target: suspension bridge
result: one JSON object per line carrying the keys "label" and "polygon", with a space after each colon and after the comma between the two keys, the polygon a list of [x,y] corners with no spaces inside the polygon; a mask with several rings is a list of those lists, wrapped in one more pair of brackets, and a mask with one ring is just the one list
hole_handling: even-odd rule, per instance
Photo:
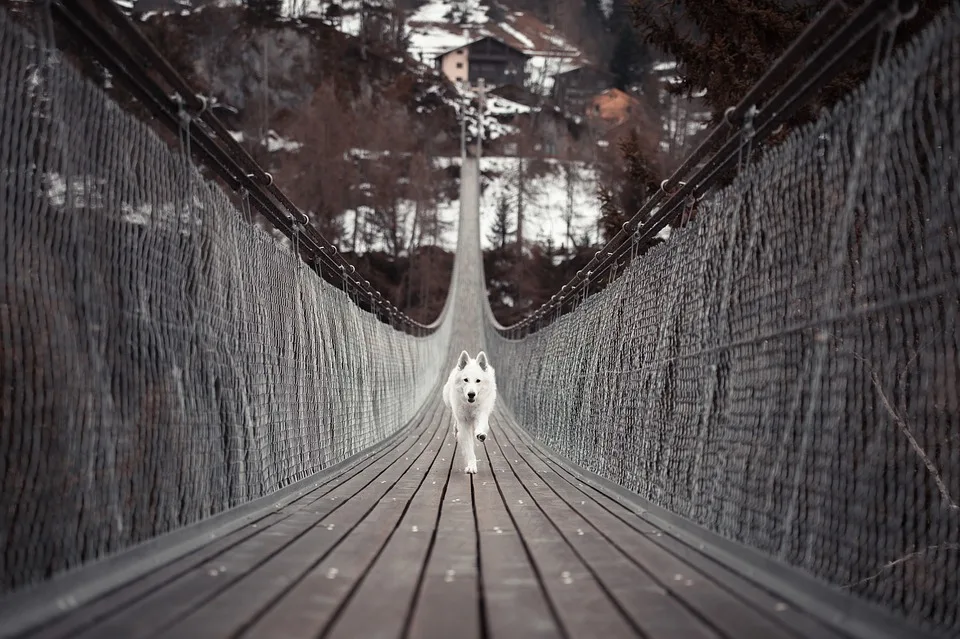
{"label": "suspension bridge", "polygon": [[[457,252],[447,303],[436,322],[423,326],[400,314],[302,220],[299,211],[186,91],[175,100],[133,63],[151,47],[99,47],[124,16],[108,6],[99,16],[72,2],[55,2],[25,21],[0,8],[0,261],[0,637],[432,637],[865,638],[948,637],[960,634],[960,236],[960,83],[960,5],[952,4],[904,49],[878,56],[867,83],[698,202],[696,218],[674,228],[668,243],[637,256],[634,243],[677,218],[671,211],[700,196],[695,179],[663,194],[555,298],[518,326],[500,327],[487,306],[480,248],[480,161],[462,156]],[[489,353],[501,393],[475,475],[463,474],[440,386],[461,350]],[[89,80],[57,50],[55,20],[70,25],[179,139],[171,141]],[[732,108],[729,122],[748,114],[748,133],[729,138],[736,158],[784,113]],[[254,206],[292,240],[284,246],[249,222]],[[882,23],[861,11],[846,27],[874,35]],[[181,81],[156,58],[153,69],[174,84]],[[726,156],[715,155],[705,170],[722,170]]]}

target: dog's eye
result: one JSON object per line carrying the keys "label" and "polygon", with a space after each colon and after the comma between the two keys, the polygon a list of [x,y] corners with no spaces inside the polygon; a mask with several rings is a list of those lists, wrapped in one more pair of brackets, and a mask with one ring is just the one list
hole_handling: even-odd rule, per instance
{"label": "dog's eye", "polygon": [[469,381],[468,378],[463,378],[465,379],[462,381],[467,382]]}
{"label": "dog's eye", "polygon": [[477,378],[476,383],[480,383],[481,381],[482,380],[478,379]]}

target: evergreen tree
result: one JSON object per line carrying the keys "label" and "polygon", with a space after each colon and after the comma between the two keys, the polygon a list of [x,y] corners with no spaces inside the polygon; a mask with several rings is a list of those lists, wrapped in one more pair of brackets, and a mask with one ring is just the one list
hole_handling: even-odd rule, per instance
{"label": "evergreen tree", "polygon": [[649,141],[645,142],[635,129],[619,144],[623,165],[610,182],[601,186],[599,197],[601,204],[601,214],[599,222],[602,242],[610,241],[622,227],[623,223],[632,218],[652,194],[658,190],[662,178],[659,167],[650,159],[652,152],[649,146]]}
{"label": "evergreen tree", "polygon": [[614,77],[614,86],[619,89],[625,90],[640,79],[639,67],[640,55],[640,47],[634,30],[628,25],[624,25],[620,30],[611,54],[609,65],[609,70]]}
{"label": "evergreen tree", "polygon": [[632,25],[630,0],[612,0],[609,17],[604,18],[607,41],[611,44],[607,50],[607,68],[614,77],[614,85],[621,90],[625,90],[641,81],[650,57],[647,46],[640,34]]}
{"label": "evergreen tree", "polygon": [[510,210],[509,203],[505,197],[501,196],[497,202],[494,221],[491,227],[491,231],[488,237],[492,244],[499,249],[503,249],[507,246],[509,238],[515,233],[515,229],[511,228],[509,216]]}
{"label": "evergreen tree", "polygon": [[601,8],[599,0],[584,0],[581,10],[582,23],[585,35],[599,41],[604,40],[606,28],[605,21],[605,17]]}
{"label": "evergreen tree", "polygon": [[273,19],[281,17],[282,11],[282,0],[246,0],[246,6],[249,12],[261,19]]}
{"label": "evergreen tree", "polygon": [[[785,3],[780,0],[712,0],[708,2],[659,3],[648,0],[630,0],[633,22],[647,42],[673,56],[679,63],[680,83],[673,88],[678,94],[706,89],[704,99],[713,112],[714,123],[719,122],[726,108],[736,104],[796,38],[829,0],[815,0],[799,3]],[[787,122],[783,135],[792,127],[815,118],[818,110],[832,105],[867,76],[873,52],[869,46],[846,71],[834,79]],[[906,41],[946,4],[948,0],[923,1],[916,17],[898,27],[897,43]],[[847,10],[837,25],[854,11],[855,7]],[[797,72],[795,68],[785,71],[784,79]],[[831,27],[821,35],[823,40],[834,31]]]}

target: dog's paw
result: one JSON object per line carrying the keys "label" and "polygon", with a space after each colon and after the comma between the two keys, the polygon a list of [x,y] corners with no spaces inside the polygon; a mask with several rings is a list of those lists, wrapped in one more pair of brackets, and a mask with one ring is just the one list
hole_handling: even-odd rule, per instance
{"label": "dog's paw", "polygon": [[477,438],[480,442],[484,442],[486,438],[486,435],[482,433],[478,434],[477,433]]}
{"label": "dog's paw", "polygon": [[473,461],[466,464],[464,471],[467,474],[477,474],[477,462]]}

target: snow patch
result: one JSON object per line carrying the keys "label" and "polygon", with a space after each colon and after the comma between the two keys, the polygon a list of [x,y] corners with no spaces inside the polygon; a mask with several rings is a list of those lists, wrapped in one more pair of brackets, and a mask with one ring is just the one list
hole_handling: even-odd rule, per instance
{"label": "snow patch", "polygon": [[534,43],[525,35],[508,24],[503,22],[500,26],[505,32],[516,39],[523,46],[525,50],[532,50],[536,48]]}
{"label": "snow patch", "polygon": [[[585,236],[593,242],[600,241],[597,226],[600,215],[600,203],[597,196],[598,178],[593,166],[583,163],[548,159],[546,174],[524,177],[523,197],[524,235],[526,240],[549,243],[556,247],[572,247],[568,231],[578,241]],[[512,157],[485,157],[480,160],[482,176],[480,206],[481,244],[484,249],[492,248],[493,244],[488,236],[496,218],[497,205],[504,200],[509,208],[511,227],[515,226],[517,209],[520,203],[520,159]],[[528,171],[532,160],[526,159],[524,172]]]}
{"label": "snow patch", "polygon": [[410,17],[409,21],[445,23],[458,20],[465,23],[478,24],[486,23],[489,19],[487,15],[487,7],[479,0],[431,0],[415,11]]}
{"label": "snow patch", "polygon": [[268,131],[266,138],[262,139],[260,144],[267,147],[268,152],[275,152],[280,151],[297,152],[304,144],[284,138],[272,129]]}

